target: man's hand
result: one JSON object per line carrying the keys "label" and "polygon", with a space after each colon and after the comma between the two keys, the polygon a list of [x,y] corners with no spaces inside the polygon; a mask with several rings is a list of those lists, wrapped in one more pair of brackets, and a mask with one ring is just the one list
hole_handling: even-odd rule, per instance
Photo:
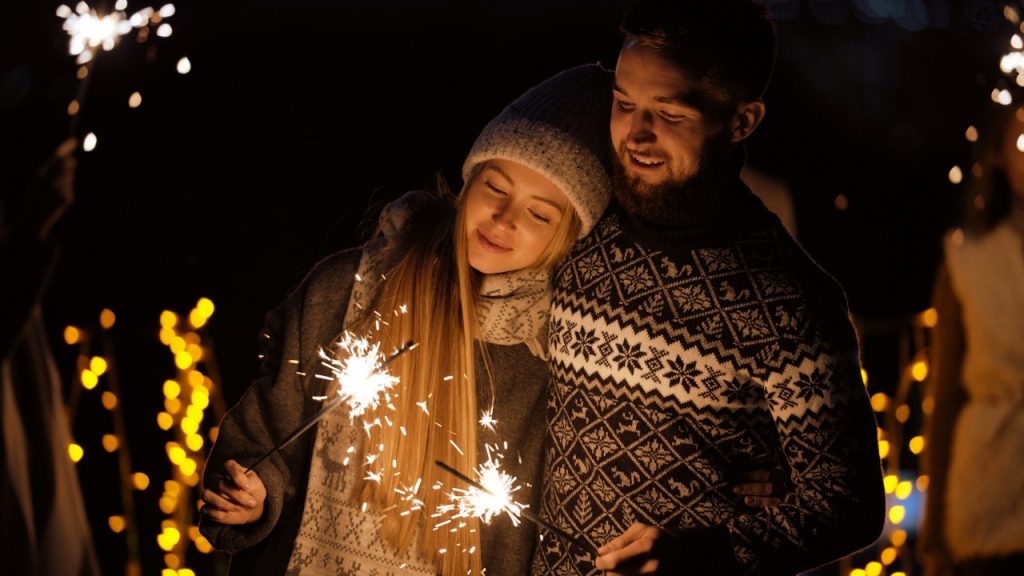
{"label": "man's hand", "polygon": [[672,555],[677,548],[674,544],[676,539],[669,533],[652,526],[639,523],[635,523],[625,532],[598,549],[598,556],[595,561],[595,568],[606,571],[609,576],[644,574],[679,574],[679,561]]}
{"label": "man's hand", "polygon": [[266,489],[256,472],[246,474],[244,468],[234,460],[227,460],[214,491],[207,487],[202,494],[202,513],[211,519],[223,524],[236,525],[251,523],[259,519],[263,515]]}
{"label": "man's hand", "polygon": [[755,470],[742,475],[741,482],[733,488],[734,493],[742,497],[742,503],[750,507],[761,508],[779,504],[781,500],[782,487],[774,484],[769,470]]}

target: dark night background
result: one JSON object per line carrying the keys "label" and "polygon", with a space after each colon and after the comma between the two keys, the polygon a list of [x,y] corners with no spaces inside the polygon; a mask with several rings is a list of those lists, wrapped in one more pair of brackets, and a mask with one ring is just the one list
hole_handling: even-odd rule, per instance
{"label": "dark night background", "polygon": [[[523,90],[563,68],[591,60],[613,66],[618,47],[617,24],[626,2],[607,0],[454,1],[450,0],[210,0],[175,2],[174,35],[140,44],[128,35],[114,51],[99,54],[78,133],[96,132],[100,140],[95,152],[79,152],[75,203],[57,231],[64,252],[43,304],[59,362],[68,382],[73,378],[75,353],[59,336],[66,324],[90,327],[105,306],[118,313],[113,337],[134,464],[160,485],[168,467],[162,445],[170,437],[155,426],[163,381],[175,372],[170,356],[157,339],[161,309],[187,312],[202,295],[218,306],[205,335],[214,342],[228,404],[239,397],[256,369],[256,335],[265,311],[275,306],[311,265],[326,254],[358,243],[372,208],[406,190],[430,185],[438,172],[457,186],[462,157],[483,124]],[[962,134],[986,102],[1008,34],[996,1],[885,0],[771,0],[780,35],[778,67],[766,100],[769,114],[748,145],[750,164],[788,183],[794,198],[801,242],[846,288],[852,310],[861,323],[872,391],[892,387],[898,372],[896,342],[911,315],[927,307],[943,231],[957,221],[963,191],[946,178],[951,165],[968,163],[969,147]],[[67,103],[75,96],[75,67],[52,0],[7,0],[0,18],[0,185],[6,197],[24,186],[68,131]],[[98,465],[80,469],[105,573],[117,574],[124,556],[123,542],[106,527],[106,517],[118,511],[108,485],[116,481],[116,467],[97,444],[108,423],[82,410],[74,431]],[[158,487],[137,495],[145,573],[156,573],[163,563],[155,542]],[[128,109],[128,95],[137,90],[144,96],[141,108]],[[187,76],[174,71],[182,55],[193,63]],[[188,562],[200,573],[212,570],[207,558]],[[845,211],[835,207],[840,194],[849,201]],[[129,2],[129,13],[149,3]]]}

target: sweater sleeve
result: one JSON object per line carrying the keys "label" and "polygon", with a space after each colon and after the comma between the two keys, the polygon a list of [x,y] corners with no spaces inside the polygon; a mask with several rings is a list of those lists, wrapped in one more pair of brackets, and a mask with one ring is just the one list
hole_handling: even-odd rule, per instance
{"label": "sweater sleeve", "polygon": [[791,488],[777,505],[733,517],[727,524],[738,562],[745,565],[747,573],[795,573],[839,558],[874,542],[884,523],[885,504],[878,453],[876,423],[861,379],[857,339],[847,313],[842,289],[835,287],[811,299],[806,312],[809,316],[808,330],[781,369],[773,368],[763,383]]}
{"label": "sweater sleeve", "polygon": [[[323,380],[316,378],[320,366],[318,348],[340,332],[359,252],[350,251],[321,262],[280,306],[266,315],[264,326],[259,335],[261,363],[257,378],[221,422],[217,440],[210,454],[204,476],[204,485],[214,485],[227,459],[234,459],[244,466],[252,463],[284,439],[320,407],[320,401],[313,399],[323,393]],[[259,464],[254,470],[268,490],[263,516],[255,522],[239,526],[223,525],[203,518],[202,532],[216,548],[232,552],[247,549],[262,541],[278,528],[283,515],[289,518],[289,529],[296,529],[303,507],[311,452],[315,434],[312,429]]]}

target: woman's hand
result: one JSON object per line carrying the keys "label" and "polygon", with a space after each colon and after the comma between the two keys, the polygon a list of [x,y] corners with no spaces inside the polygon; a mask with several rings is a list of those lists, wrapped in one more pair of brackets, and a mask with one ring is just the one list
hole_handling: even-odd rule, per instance
{"label": "woman's hand", "polygon": [[203,504],[202,513],[211,519],[222,524],[237,525],[254,522],[262,516],[266,497],[266,487],[255,472],[245,473],[245,468],[232,459],[225,462],[224,469],[214,489],[207,488],[203,490],[202,497]]}

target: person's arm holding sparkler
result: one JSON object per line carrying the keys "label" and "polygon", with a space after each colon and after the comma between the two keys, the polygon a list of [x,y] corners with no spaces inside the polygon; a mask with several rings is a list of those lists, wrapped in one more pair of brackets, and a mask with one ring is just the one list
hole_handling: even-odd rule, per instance
{"label": "person's arm holding sparkler", "polygon": [[[202,532],[216,548],[238,553],[262,543],[247,562],[287,562],[290,551],[280,548],[292,542],[301,514],[315,433],[303,434],[287,446],[275,451],[276,446],[322,406],[321,400],[327,381],[315,376],[320,363],[319,346],[337,336],[347,302],[321,293],[329,287],[339,290],[351,283],[359,253],[349,251],[330,258],[317,266],[279,308],[269,313],[259,337],[261,365],[257,378],[222,422],[204,476]],[[274,451],[246,474],[246,469],[270,451]],[[281,537],[268,538],[273,533]]]}

